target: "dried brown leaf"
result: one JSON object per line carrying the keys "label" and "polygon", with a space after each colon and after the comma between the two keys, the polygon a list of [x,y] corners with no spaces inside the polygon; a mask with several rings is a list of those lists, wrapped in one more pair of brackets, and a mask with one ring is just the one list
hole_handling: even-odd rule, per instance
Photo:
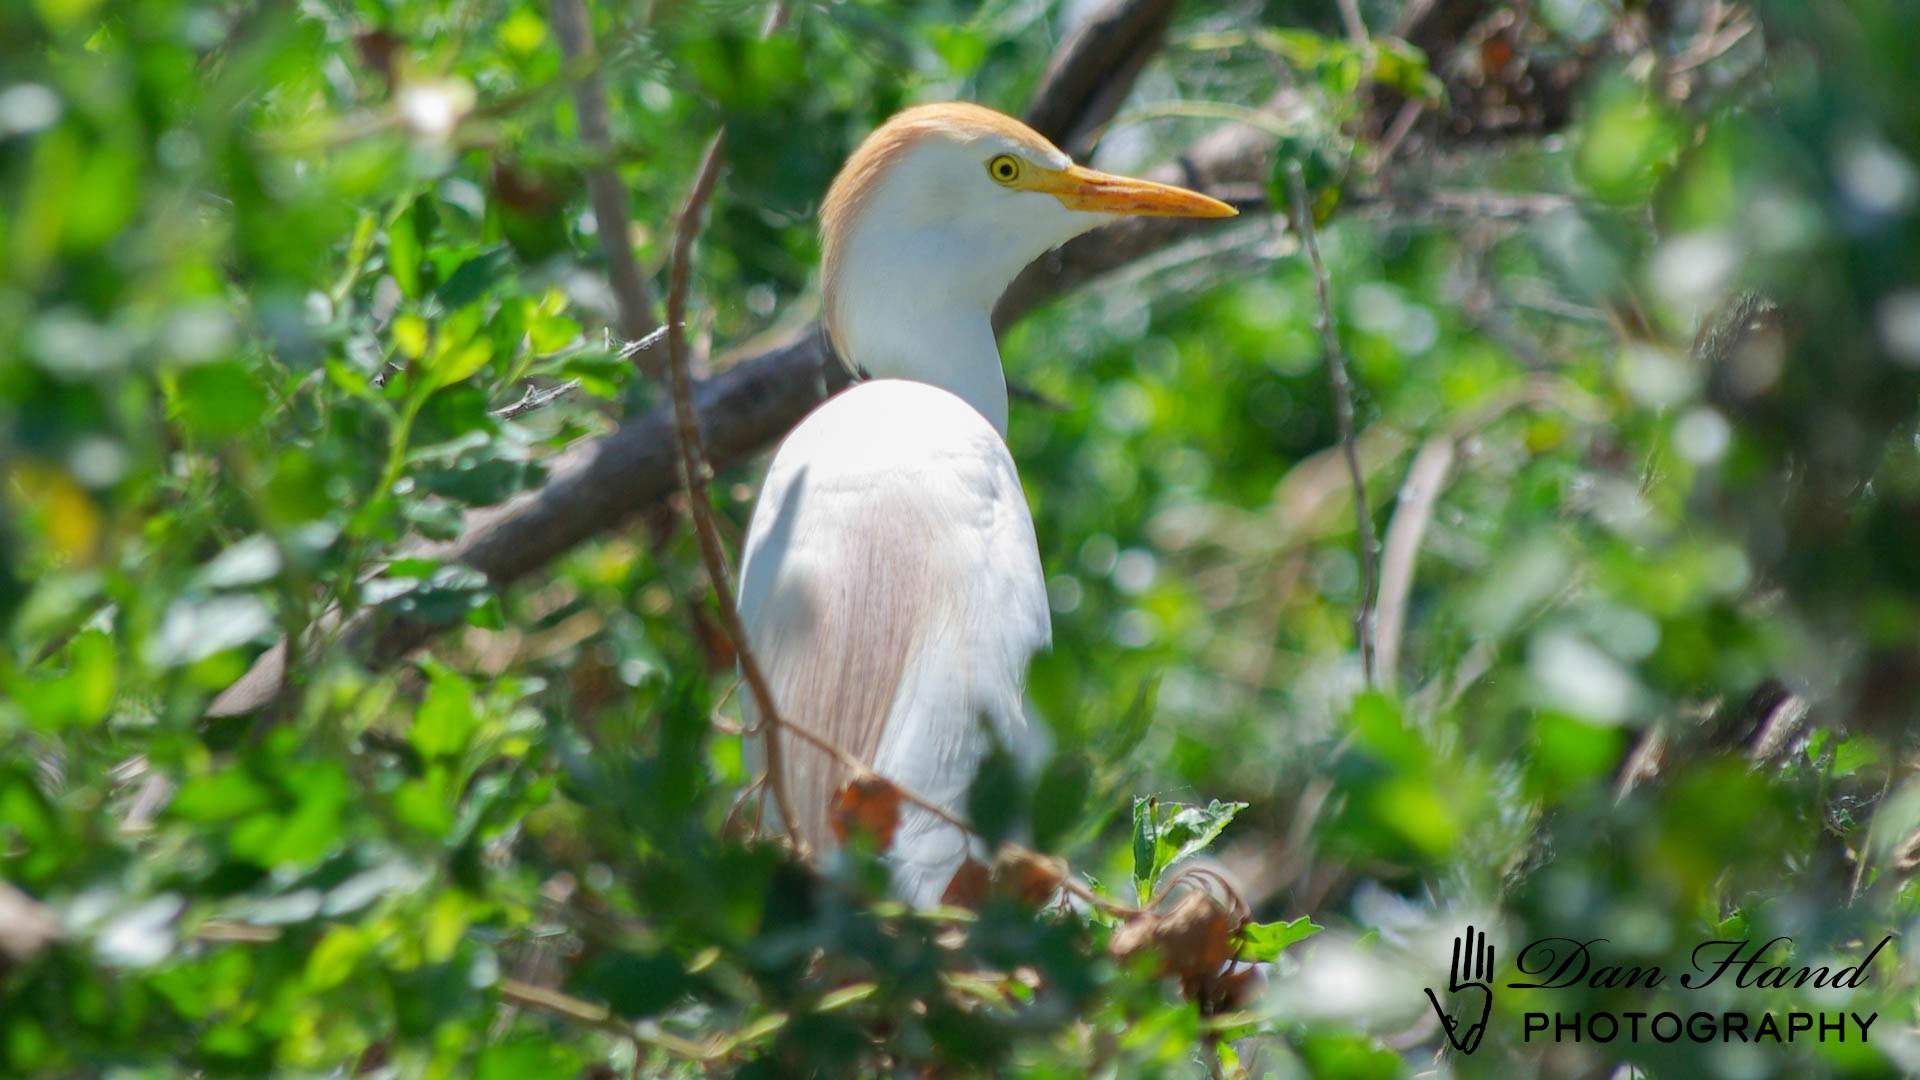
{"label": "dried brown leaf", "polygon": [[985,901],[990,885],[990,872],[985,865],[969,857],[956,870],[943,893],[941,900],[943,905],[973,910],[977,910]]}
{"label": "dried brown leaf", "polygon": [[1178,976],[1194,985],[1217,974],[1232,955],[1231,937],[1234,927],[1229,913],[1209,896],[1196,890],[1184,893],[1172,908],[1163,913],[1148,911],[1130,918],[1111,938],[1108,951],[1123,962],[1149,949],[1161,958],[1161,974]]}
{"label": "dried brown leaf", "polygon": [[1059,859],[1014,846],[1005,846],[997,855],[992,872],[992,881],[995,891],[1011,897],[1021,904],[1036,907],[1046,904],[1059,890],[1067,872],[1066,864]]}
{"label": "dried brown leaf", "polygon": [[869,774],[849,781],[833,797],[829,806],[829,824],[836,838],[843,845],[855,832],[871,836],[877,850],[885,852],[891,845],[899,823],[902,796],[899,789],[885,778]]}

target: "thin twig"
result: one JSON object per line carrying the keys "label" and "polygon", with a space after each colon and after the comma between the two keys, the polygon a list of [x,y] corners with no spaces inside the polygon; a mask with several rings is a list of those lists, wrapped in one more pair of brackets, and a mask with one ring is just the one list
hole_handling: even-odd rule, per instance
{"label": "thin twig", "polygon": [[[699,217],[718,178],[723,132],[715,134],[705,152],[675,230],[667,303],[668,370],[675,415],[680,468],[703,563],[716,595],[723,627],[737,652],[742,675],[755,702],[765,734],[768,784],[796,850],[802,847],[796,815],[786,788],[779,733],[784,730],[831,755],[858,776],[874,775],[869,767],[842,748],[793,719],[780,715],[770,686],[751,647],[732,595],[731,577],[718,529],[712,518],[705,452],[692,399],[688,352],[683,327],[689,281],[691,249],[699,227]],[[888,780],[905,798],[946,822],[971,833],[970,827],[939,805]]]}
{"label": "thin twig", "polygon": [[1290,161],[1288,167],[1294,223],[1314,277],[1319,307],[1317,326],[1323,342],[1329,378],[1334,396],[1338,430],[1352,483],[1362,585],[1362,601],[1355,620],[1356,636],[1361,656],[1363,674],[1368,685],[1375,683],[1374,612],[1377,586],[1376,567],[1378,548],[1355,436],[1352,390],[1343,354],[1340,349],[1331,299],[1329,278],[1319,252],[1303,172],[1298,161]]}
{"label": "thin twig", "polygon": [[1358,6],[1358,0],[1339,0],[1338,6],[1348,37],[1353,45],[1364,50],[1370,45],[1370,38]]}
{"label": "thin twig", "polygon": [[1418,100],[1408,100],[1402,104],[1367,163],[1367,173],[1377,175],[1393,157],[1412,130],[1425,108],[1425,104]]}
{"label": "thin twig", "polygon": [[1856,854],[1855,865],[1851,878],[1847,904],[1850,908],[1858,898],[1864,881],[1864,873],[1869,859],[1871,858],[1875,832],[1887,792],[1890,788],[1893,774],[1890,769],[1883,782],[1883,786],[1879,796],[1876,800],[1873,813],[1869,819],[1869,825]]}
{"label": "thin twig", "polygon": [[712,519],[708,479],[710,474],[692,396],[688,351],[684,329],[692,247],[699,230],[700,217],[718,178],[724,132],[718,132],[707,145],[676,225],[669,274],[666,318],[668,366],[676,429],[676,439],[681,476],[703,564],[717,600],[724,629],[736,649],[742,674],[770,731],[764,741],[771,790],[795,849],[803,847],[796,818],[785,784],[777,730],[781,724],[772,691],[751,648],[732,595],[732,583],[719,533]]}
{"label": "thin twig", "polygon": [[[703,445],[693,404],[687,347],[683,327],[689,282],[691,249],[698,232],[699,216],[717,180],[724,131],[709,142],[676,226],[668,281],[667,318],[668,373],[674,409],[681,476],[706,572],[716,594],[723,628],[737,652],[742,676],[754,698],[764,732],[768,784],[795,849],[803,850],[795,812],[785,785],[779,735],[785,731],[831,756],[857,778],[877,776],[870,766],[834,742],[778,711],[770,686],[752,649],[732,596],[731,578],[718,530],[712,518]],[[889,778],[883,778],[903,799],[970,835],[979,835],[970,825],[939,804]],[[1061,886],[1111,914],[1130,910],[1100,896],[1065,872]]]}
{"label": "thin twig", "polygon": [[625,342],[617,352],[622,359],[632,359],[640,353],[651,350],[665,340],[667,332],[666,325],[661,325],[636,340]]}
{"label": "thin twig", "polygon": [[499,980],[498,989],[501,999],[521,1007],[535,1009],[601,1030],[631,1042],[637,1056],[643,1057],[647,1048],[656,1048],[678,1057],[702,1063],[718,1062],[730,1056],[743,1042],[738,1033],[712,1036],[705,1042],[690,1040],[659,1029],[657,1024],[631,1025],[621,1020],[608,1008],[556,990],[509,977]]}
{"label": "thin twig", "polygon": [[529,386],[523,395],[518,401],[494,411],[493,415],[499,419],[513,419],[541,408],[571,393],[581,385],[578,379],[570,379],[564,383],[542,389]]}
{"label": "thin twig", "polygon": [[[651,298],[632,250],[626,191],[611,163],[586,169],[585,177],[609,280],[616,301],[619,332],[625,340],[640,340],[655,327]],[[605,94],[596,61],[590,20],[583,0],[552,0],[552,23],[563,54],[570,64],[593,65],[574,85],[574,98],[581,140],[596,152],[611,155],[612,145]]]}
{"label": "thin twig", "polygon": [[1449,434],[1430,437],[1417,453],[1398,496],[1396,508],[1388,527],[1381,559],[1379,608],[1375,624],[1377,665],[1382,685],[1390,690],[1394,686],[1414,568],[1424,534],[1430,524],[1436,500],[1445,483],[1455,456],[1455,441]]}
{"label": "thin twig", "polygon": [[[676,227],[668,282],[667,317],[668,373],[673,400],[682,479],[706,571],[717,597],[723,628],[737,651],[742,675],[753,696],[765,733],[768,785],[796,850],[803,848],[796,816],[785,783],[779,733],[786,731],[836,759],[858,779],[878,775],[866,764],[837,744],[778,711],[771,689],[751,647],[732,596],[731,578],[718,530],[712,519],[703,446],[692,400],[688,355],[683,329],[693,242],[697,234],[700,214],[717,180],[723,133],[717,133],[706,150]],[[978,835],[972,827],[939,804],[889,778],[883,778],[907,801],[970,835]],[[1063,887],[1108,911],[1123,910],[1068,875],[1063,875]]]}

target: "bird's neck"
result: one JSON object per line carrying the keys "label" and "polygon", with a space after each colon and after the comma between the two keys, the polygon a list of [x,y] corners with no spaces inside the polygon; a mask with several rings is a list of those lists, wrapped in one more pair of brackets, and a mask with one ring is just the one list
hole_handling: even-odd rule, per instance
{"label": "bird's neck", "polygon": [[906,379],[935,385],[966,401],[1005,437],[1009,410],[1008,393],[990,317],[985,311],[962,310],[922,300],[916,309],[903,307],[855,317],[841,329],[843,343],[855,368],[873,377]]}
{"label": "bird's neck", "polygon": [[910,379],[938,386],[968,402],[1004,436],[1008,425],[1008,393],[991,317],[993,305],[1024,263],[1024,257],[1010,257],[969,237],[947,236],[936,242],[856,243],[835,268],[830,296],[835,342],[851,365],[873,377]]}

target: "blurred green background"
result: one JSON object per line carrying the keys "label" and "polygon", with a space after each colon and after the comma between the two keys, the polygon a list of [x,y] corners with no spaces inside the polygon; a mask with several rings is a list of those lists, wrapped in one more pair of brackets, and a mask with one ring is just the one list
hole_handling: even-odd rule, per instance
{"label": "blurred green background", "polygon": [[[1060,41],[1102,4],[799,2],[764,40],[765,5],[588,2],[599,65],[565,60],[550,8],[509,0],[311,0],[295,5],[159,0],[33,0],[0,10],[0,1074],[24,1076],[326,1075],[1872,1076],[1920,1069],[1911,923],[1920,837],[1912,732],[1920,691],[1920,8],[1907,0],[1361,2],[1353,7],[1293,1],[1182,4],[1099,141],[1096,163],[1143,172],[1240,123],[1272,137],[1260,176],[1304,164],[1358,403],[1358,447],[1384,552],[1377,677],[1366,682],[1354,631],[1364,583],[1309,273],[1276,182],[1238,185],[1239,221],[1144,256],[1020,320],[1002,339],[1016,400],[1010,442],[1034,510],[1055,624],[1029,693],[1056,751],[1038,778],[991,769],[987,804],[1123,904],[1179,844],[1141,832],[1180,819],[1265,930],[1244,934],[1257,976],[1197,992],[1109,954],[1113,917],[991,899],[970,922],[913,916],[885,903],[870,852],[808,870],[728,824],[747,777],[729,717],[733,667],[687,529],[657,506],[508,588],[421,552],[480,509],[540,486],[556,453],[661,405],[663,384],[620,356],[603,249],[582,176],[610,169],[628,198],[631,248],[657,300],[674,216],[706,139],[724,122],[728,164],[700,243],[688,336],[708,372],[800,331],[817,312],[815,209],[841,158],[901,105],[959,97],[1021,113]],[[1505,975],[1529,939],[1605,937],[1622,960],[1679,968],[1699,940],[1790,935],[1796,964],[1852,959],[1894,934],[1854,994],[1559,991],[1556,1009],[1877,1009],[1870,1044],[1523,1043],[1520,994],[1499,994],[1485,1047],[1451,1054],[1421,988],[1445,983],[1449,940],[1469,922],[1496,929]],[[275,717],[205,718],[206,704],[279,638],[300,641],[288,707]],[[441,627],[425,653],[369,670],[333,633],[339,609],[392,611]],[[736,541],[750,510],[759,460],[721,470],[714,508]],[[608,101],[611,141],[583,139],[572,87],[591,66]],[[1270,925],[1307,916],[1324,931],[1279,953]],[[578,386],[511,418],[497,412],[569,382]]]}

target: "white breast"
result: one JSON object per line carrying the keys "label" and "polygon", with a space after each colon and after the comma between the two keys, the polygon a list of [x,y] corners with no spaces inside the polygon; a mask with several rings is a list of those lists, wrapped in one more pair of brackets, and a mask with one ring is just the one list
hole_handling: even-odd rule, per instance
{"label": "white breast", "polygon": [[[1017,747],[1026,739],[1022,695],[1028,661],[1051,640],[1045,591],[1031,519],[1006,444],[976,410],[945,390],[917,382],[878,380],[858,385],[819,407],[782,444],[763,487],[746,542],[740,589],[740,612],[781,711],[839,744],[878,772],[957,812],[976,767],[995,737]],[[904,811],[892,854],[902,897],[922,906],[936,901],[968,848],[964,835],[923,811]],[[788,789],[803,837],[818,851],[832,846],[825,806],[848,776],[829,756],[790,737],[782,740]]]}

